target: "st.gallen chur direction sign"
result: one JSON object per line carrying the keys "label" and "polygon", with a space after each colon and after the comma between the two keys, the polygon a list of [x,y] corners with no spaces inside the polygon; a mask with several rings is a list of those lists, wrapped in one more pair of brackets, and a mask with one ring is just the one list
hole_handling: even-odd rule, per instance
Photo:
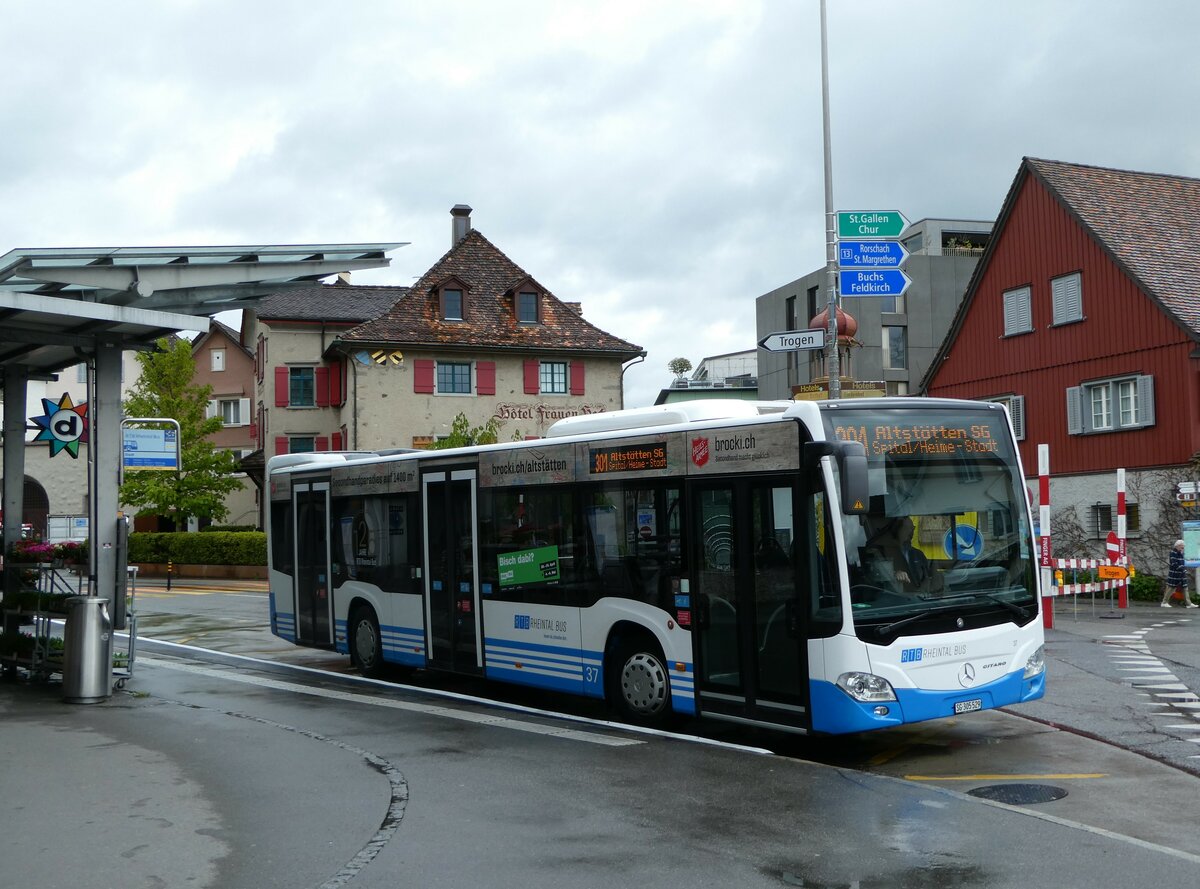
{"label": "st.gallen chur direction sign", "polygon": [[898,211],[848,211],[837,213],[838,239],[860,239],[858,240],[896,238],[908,225],[907,219]]}
{"label": "st.gallen chur direction sign", "polygon": [[903,295],[911,283],[911,279],[900,269],[853,269],[839,271],[839,286],[841,295],[845,297],[883,297]]}
{"label": "st.gallen chur direction sign", "polygon": [[758,342],[759,347],[770,352],[778,352],[823,349],[825,341],[825,330],[819,328],[802,330],[771,333]]}

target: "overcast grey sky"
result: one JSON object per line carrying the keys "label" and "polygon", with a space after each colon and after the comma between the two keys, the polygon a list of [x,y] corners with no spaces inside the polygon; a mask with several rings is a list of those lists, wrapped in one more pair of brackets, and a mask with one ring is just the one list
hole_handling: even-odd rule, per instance
{"label": "overcast grey sky", "polygon": [[[102,3],[0,0],[5,39],[0,50],[0,253],[19,247],[402,241],[389,270],[354,276],[357,283],[409,284],[449,248],[451,205],[470,204],[474,226],[563,300],[582,302],[586,318],[650,352],[626,377],[626,405],[648,405],[671,377],[666,364],[754,347],[754,298],[824,265],[819,0],[613,0],[283,3],[266,0],[106,0]],[[834,195],[837,209],[900,209],[911,221],[926,217],[994,219],[1023,155],[1200,177],[1199,4],[1188,0],[903,0],[828,0]]]}

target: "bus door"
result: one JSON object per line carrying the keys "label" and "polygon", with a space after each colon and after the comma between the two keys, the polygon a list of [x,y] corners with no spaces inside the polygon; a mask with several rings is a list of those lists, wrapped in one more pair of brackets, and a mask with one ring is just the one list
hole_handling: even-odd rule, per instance
{"label": "bus door", "polygon": [[330,645],[334,644],[333,629],[329,535],[329,507],[330,483],[326,480],[295,482],[292,489],[294,525],[294,587],[297,642],[313,645]]}
{"label": "bus door", "polygon": [[695,580],[694,599],[698,614],[695,644],[697,694],[700,711],[714,716],[807,729],[812,722],[809,714],[804,614],[797,585],[796,552],[803,554],[807,548],[797,545],[793,486],[783,481],[736,480],[725,484],[698,483],[690,491],[694,549],[691,575]]}
{"label": "bus door", "polygon": [[475,469],[427,472],[422,477],[422,498],[426,532],[424,557],[425,597],[428,661],[430,667],[470,673],[482,673],[481,619],[478,576],[479,558],[475,534],[477,510]]}

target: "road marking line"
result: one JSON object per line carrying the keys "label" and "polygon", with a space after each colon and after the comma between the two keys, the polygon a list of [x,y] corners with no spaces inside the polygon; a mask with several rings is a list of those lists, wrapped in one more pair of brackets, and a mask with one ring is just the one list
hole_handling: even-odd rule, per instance
{"label": "road marking line", "polygon": [[363,704],[454,719],[465,722],[490,725],[530,733],[614,747],[645,744],[643,740],[603,735],[555,726],[522,721],[490,713],[474,713],[445,706],[431,705],[378,697],[359,693],[314,687],[243,673],[239,673],[141,655],[138,662],[230,681],[339,701]]}
{"label": "road marking line", "polygon": [[1064,773],[1062,774],[983,774],[956,776],[939,776],[905,775],[905,780],[916,781],[1018,781],[1041,780],[1069,780],[1096,779],[1109,777],[1106,773]]}

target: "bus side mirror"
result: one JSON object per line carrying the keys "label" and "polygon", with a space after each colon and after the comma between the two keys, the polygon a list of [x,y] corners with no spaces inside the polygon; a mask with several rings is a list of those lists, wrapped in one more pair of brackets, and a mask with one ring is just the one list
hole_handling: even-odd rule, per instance
{"label": "bus side mirror", "polygon": [[823,456],[833,456],[837,462],[839,470],[841,507],[844,514],[862,514],[869,510],[869,489],[865,448],[858,441],[840,441],[809,442],[804,445],[805,465],[814,470]]}

